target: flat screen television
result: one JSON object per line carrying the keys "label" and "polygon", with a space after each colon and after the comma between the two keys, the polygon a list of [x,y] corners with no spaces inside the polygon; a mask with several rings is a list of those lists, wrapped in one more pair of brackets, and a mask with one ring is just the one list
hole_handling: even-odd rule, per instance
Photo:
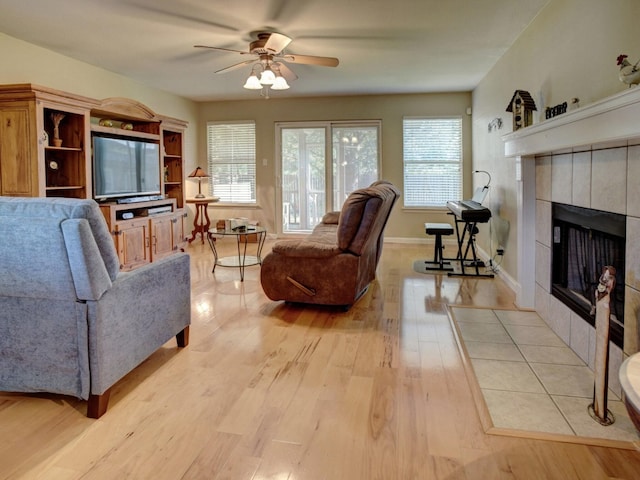
{"label": "flat screen television", "polygon": [[93,135],[93,165],[94,199],[103,200],[114,198],[131,197],[139,195],[152,195],[161,193],[160,158],[159,143],[141,139],[121,138]]}

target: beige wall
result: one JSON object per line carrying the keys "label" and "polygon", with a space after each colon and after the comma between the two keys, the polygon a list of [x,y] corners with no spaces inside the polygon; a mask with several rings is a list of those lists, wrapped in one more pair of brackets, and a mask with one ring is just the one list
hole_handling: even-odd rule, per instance
{"label": "beige wall", "polygon": [[[185,137],[185,152],[188,168],[195,164],[195,156],[197,141],[197,104],[184,98],[143,85],[125,77],[85,63],[64,56],[0,33],[0,58],[2,62],[0,69],[0,84],[31,83],[97,99],[112,97],[124,97],[133,99],[151,108],[154,112],[188,121],[190,126]],[[197,187],[189,182],[189,191],[193,192]]]}
{"label": "beige wall", "polygon": [[[463,119],[463,135],[466,170],[465,175],[470,178],[471,143],[470,118],[466,113],[471,101],[470,93],[444,94],[357,96],[283,99],[273,97],[268,100],[262,99],[256,94],[256,100],[203,103],[200,108],[200,134],[199,157],[202,163],[206,163],[206,150],[205,133],[207,121],[236,120],[255,120],[258,166],[257,175],[259,208],[248,210],[227,210],[215,207],[211,210],[211,217],[222,218],[232,215],[256,218],[271,231],[275,231],[276,186],[275,149],[275,122],[377,119],[382,121],[382,166],[381,177],[392,182],[402,191],[403,179],[402,148],[402,116],[443,116],[460,115]],[[402,208],[402,197],[390,218],[385,234],[387,239],[425,239],[424,223],[428,221],[449,221],[444,211],[407,210]],[[262,164],[266,158],[266,167]]]}
{"label": "beige wall", "polygon": [[[493,253],[500,244],[506,248],[503,269],[508,275],[517,279],[516,194],[515,160],[504,158],[502,136],[512,131],[512,115],[505,110],[515,90],[520,89],[528,91],[535,100],[537,108],[534,123],[545,119],[545,107],[558,105],[576,96],[583,106],[627,88],[618,79],[617,55],[628,54],[632,64],[640,59],[640,30],[637,25],[640,14],[640,0],[551,0],[538,16],[499,61],[473,92],[473,168],[487,170],[493,175],[492,187],[488,201],[494,215],[491,227],[491,242],[486,228],[480,235],[480,244],[484,250]],[[488,123],[498,117],[503,119],[503,129],[488,133]]]}

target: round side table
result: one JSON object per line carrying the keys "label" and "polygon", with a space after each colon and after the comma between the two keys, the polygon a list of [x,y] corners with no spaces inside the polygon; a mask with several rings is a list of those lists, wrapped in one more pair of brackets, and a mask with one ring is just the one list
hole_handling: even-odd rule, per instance
{"label": "round side table", "polygon": [[[266,238],[266,228],[258,226],[247,226],[248,227],[228,230],[215,228],[208,230],[208,238],[209,244],[214,256],[214,261],[212,273],[215,273],[216,266],[231,267],[239,267],[241,281],[244,281],[244,276],[245,266],[261,265],[262,261],[261,256],[262,249]],[[219,257],[216,247],[216,236],[235,236],[237,243],[237,256]],[[256,235],[257,239],[256,255],[247,255],[248,235]]]}
{"label": "round side table", "polygon": [[194,220],[194,228],[192,231],[191,238],[187,241],[190,243],[194,240],[199,233],[203,244],[204,244],[204,240],[210,227],[210,221],[207,210],[208,205],[219,201],[219,197],[205,197],[203,198],[195,198],[187,199],[186,202],[191,204],[195,204],[196,208],[196,212]]}

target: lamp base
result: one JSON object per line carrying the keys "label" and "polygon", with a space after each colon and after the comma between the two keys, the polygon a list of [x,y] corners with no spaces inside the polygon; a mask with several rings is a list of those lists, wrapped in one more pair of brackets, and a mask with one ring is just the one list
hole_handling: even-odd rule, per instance
{"label": "lamp base", "polygon": [[206,198],[204,194],[200,193],[196,194],[194,198]]}

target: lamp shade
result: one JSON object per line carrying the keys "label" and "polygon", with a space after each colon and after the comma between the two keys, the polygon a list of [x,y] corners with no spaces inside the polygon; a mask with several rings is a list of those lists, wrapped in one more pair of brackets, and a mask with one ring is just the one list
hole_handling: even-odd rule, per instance
{"label": "lamp shade", "polygon": [[259,82],[263,85],[271,85],[275,82],[276,78],[275,75],[268,65],[262,73]]}
{"label": "lamp shade", "polygon": [[242,86],[246,89],[258,90],[263,88],[263,87],[258,78],[255,74],[251,74],[247,79],[245,84]]}
{"label": "lamp shade", "polygon": [[211,177],[199,166],[187,176],[190,178],[194,179],[198,181],[198,188],[199,186],[198,194],[194,197],[197,198],[204,198],[205,196],[201,191],[201,183],[202,179]]}
{"label": "lamp shade", "polygon": [[280,76],[276,76],[275,80],[272,86],[271,85],[271,89],[276,90],[285,90],[290,88],[285,78],[284,77],[279,75]]}
{"label": "lamp shade", "polygon": [[190,178],[209,178],[209,175],[202,168],[198,166],[198,167],[187,176]]}

